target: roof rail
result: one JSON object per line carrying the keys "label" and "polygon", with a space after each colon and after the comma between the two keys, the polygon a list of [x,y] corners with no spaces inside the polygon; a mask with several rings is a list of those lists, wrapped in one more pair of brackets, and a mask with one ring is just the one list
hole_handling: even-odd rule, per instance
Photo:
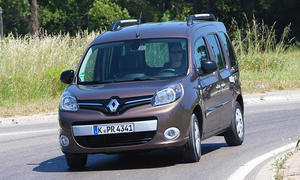
{"label": "roof rail", "polygon": [[138,19],[130,19],[126,20],[122,20],[114,21],[110,29],[110,31],[114,31],[114,30],[118,29],[119,26],[126,25],[136,24],[140,24],[140,20]]}
{"label": "roof rail", "polygon": [[195,15],[191,15],[188,17],[187,24],[188,26],[192,25],[194,20],[199,20],[212,21],[216,21],[216,19],[214,15],[215,14],[193,14]]}

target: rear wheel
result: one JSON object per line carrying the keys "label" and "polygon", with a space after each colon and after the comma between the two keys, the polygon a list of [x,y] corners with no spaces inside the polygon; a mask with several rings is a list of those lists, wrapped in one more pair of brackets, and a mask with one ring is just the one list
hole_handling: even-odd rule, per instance
{"label": "rear wheel", "polygon": [[75,154],[65,153],[65,157],[68,165],[70,168],[71,169],[80,169],[85,167],[87,160],[87,154]]}
{"label": "rear wheel", "polygon": [[243,143],[244,137],[244,121],[242,108],[238,102],[236,102],[235,105],[235,110],[233,116],[233,117],[230,128],[226,133],[225,131],[224,137],[226,141],[226,143],[230,146],[235,146],[240,145]]}
{"label": "rear wheel", "polygon": [[189,139],[184,148],[184,157],[185,161],[190,162],[197,162],[200,160],[201,154],[201,132],[199,128],[199,125],[197,117],[195,114],[192,114],[190,122],[190,126]]}

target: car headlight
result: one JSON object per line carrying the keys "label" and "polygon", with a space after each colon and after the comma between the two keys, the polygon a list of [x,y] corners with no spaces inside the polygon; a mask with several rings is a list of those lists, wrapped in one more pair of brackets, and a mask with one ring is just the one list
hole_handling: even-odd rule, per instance
{"label": "car headlight", "polygon": [[61,110],[67,111],[71,111],[73,112],[78,111],[78,105],[77,100],[75,96],[68,92],[64,92],[61,97],[60,104],[60,106],[59,106]]}
{"label": "car headlight", "polygon": [[152,104],[153,106],[157,106],[171,103],[175,101],[181,97],[182,95],[182,86],[179,84],[174,84],[156,92],[152,100]]}

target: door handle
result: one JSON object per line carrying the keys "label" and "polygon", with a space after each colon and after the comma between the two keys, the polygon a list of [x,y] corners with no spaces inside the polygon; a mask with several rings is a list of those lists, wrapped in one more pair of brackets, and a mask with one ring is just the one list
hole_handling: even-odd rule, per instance
{"label": "door handle", "polygon": [[216,86],[217,91],[218,90],[222,89],[221,88],[221,87],[218,83]]}
{"label": "door handle", "polygon": [[224,83],[222,83],[221,86],[223,88],[225,88],[226,84]]}

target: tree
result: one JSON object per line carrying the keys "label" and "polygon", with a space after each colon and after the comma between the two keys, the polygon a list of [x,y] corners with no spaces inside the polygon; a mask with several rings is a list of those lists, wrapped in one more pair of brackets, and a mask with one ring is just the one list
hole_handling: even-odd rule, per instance
{"label": "tree", "polygon": [[89,29],[88,24],[89,26],[89,11],[92,7],[94,0],[84,0],[80,1],[76,0],[39,0],[40,12],[40,17],[41,27],[49,33],[55,33],[53,34],[62,33],[69,33],[73,35],[86,29]]}
{"label": "tree", "polygon": [[207,7],[206,11],[209,13],[214,13],[215,11],[215,0],[207,0],[207,3],[206,7]]}
{"label": "tree", "polygon": [[30,33],[33,35],[37,35],[39,32],[39,24],[38,7],[37,0],[28,0],[30,5],[30,12],[31,12],[30,16],[29,25]]}
{"label": "tree", "polygon": [[0,0],[0,6],[2,7],[3,11],[3,26],[4,34],[12,33],[17,34],[24,34],[28,33],[28,24],[27,26],[28,21],[28,17],[30,14],[29,8],[30,6],[28,2],[28,0],[17,0],[19,1],[13,0]]}
{"label": "tree", "polygon": [[123,19],[129,19],[130,17],[129,13],[126,8],[122,9],[119,5],[109,0],[95,0],[93,4],[93,7],[90,9],[89,14],[90,18],[89,27],[93,29],[108,29],[111,25],[113,21]]}

